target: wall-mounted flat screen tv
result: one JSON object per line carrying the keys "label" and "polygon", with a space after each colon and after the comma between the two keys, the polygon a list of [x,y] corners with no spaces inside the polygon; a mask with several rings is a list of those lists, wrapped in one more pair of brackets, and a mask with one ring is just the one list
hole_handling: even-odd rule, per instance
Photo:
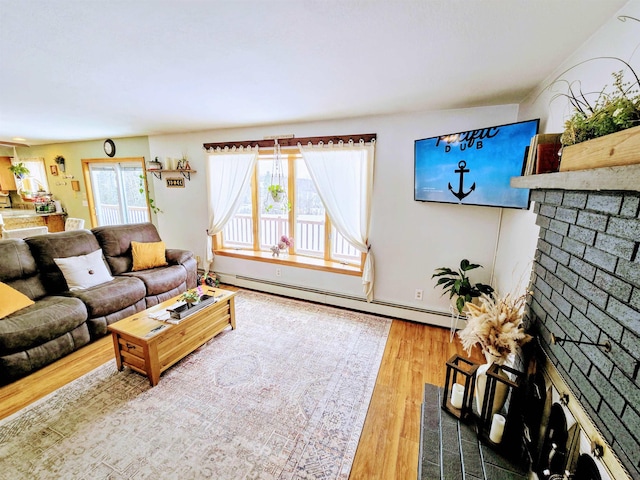
{"label": "wall-mounted flat screen tv", "polygon": [[522,175],[531,139],[538,133],[539,119],[484,128],[423,139],[415,141],[414,197],[416,201],[450,203],[528,209],[530,190],[510,187],[510,178]]}

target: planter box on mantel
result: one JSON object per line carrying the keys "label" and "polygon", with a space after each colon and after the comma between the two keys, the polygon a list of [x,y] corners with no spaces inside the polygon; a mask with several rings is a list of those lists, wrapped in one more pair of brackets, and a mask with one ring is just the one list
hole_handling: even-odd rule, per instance
{"label": "planter box on mantel", "polygon": [[560,172],[582,170],[594,168],[629,165],[640,163],[640,126],[638,126],[601,137],[563,148],[560,165]]}

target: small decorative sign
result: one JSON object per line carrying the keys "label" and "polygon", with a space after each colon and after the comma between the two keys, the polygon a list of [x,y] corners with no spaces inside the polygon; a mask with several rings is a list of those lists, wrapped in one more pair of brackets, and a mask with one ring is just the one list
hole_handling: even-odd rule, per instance
{"label": "small decorative sign", "polygon": [[185,186],[183,177],[172,177],[170,178],[166,178],[166,186],[169,188],[184,188]]}

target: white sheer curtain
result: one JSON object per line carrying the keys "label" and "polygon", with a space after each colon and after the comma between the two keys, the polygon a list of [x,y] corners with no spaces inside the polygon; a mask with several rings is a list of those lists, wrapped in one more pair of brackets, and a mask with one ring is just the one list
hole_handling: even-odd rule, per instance
{"label": "white sheer curtain", "polygon": [[258,148],[256,147],[254,152],[250,149],[237,152],[224,151],[218,152],[209,152],[207,164],[207,183],[209,214],[209,222],[207,240],[206,265],[205,271],[208,272],[213,259],[212,236],[220,232],[238,209],[241,193],[250,181],[253,170],[258,157]]}
{"label": "white sheer curtain", "polygon": [[369,240],[369,232],[375,149],[374,144],[356,143],[343,144],[342,142],[336,145],[306,146],[298,145],[313,181],[328,213],[331,222],[342,236],[360,251],[365,253],[365,259],[362,278],[363,289],[368,302],[373,301],[374,271],[374,262]]}

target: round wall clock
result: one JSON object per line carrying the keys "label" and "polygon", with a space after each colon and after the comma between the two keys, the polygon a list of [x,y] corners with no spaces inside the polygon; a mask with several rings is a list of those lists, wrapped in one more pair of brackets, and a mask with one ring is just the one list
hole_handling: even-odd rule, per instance
{"label": "round wall clock", "polygon": [[114,156],[116,152],[116,148],[114,142],[110,139],[108,139],[104,141],[104,150],[107,156],[112,157]]}

